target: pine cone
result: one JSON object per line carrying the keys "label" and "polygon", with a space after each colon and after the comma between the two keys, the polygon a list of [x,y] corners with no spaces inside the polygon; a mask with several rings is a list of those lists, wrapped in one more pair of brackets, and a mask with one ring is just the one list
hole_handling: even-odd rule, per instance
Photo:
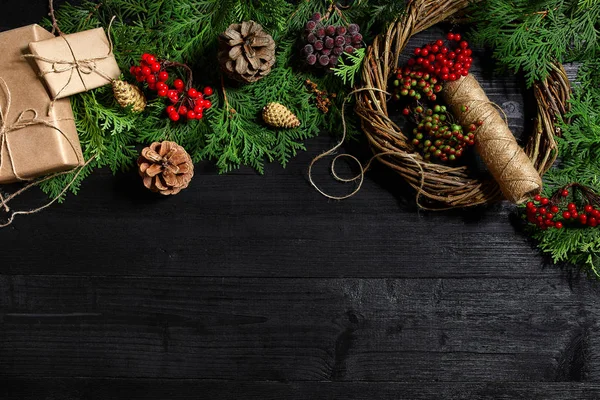
{"label": "pine cone", "polygon": [[245,21],[240,24],[233,24],[228,27],[226,31],[219,36],[219,49],[218,57],[221,68],[228,76],[239,81],[251,83],[258,80],[270,73],[271,69],[275,62],[275,43],[272,37],[264,31],[261,25],[253,21]]}
{"label": "pine cone", "polygon": [[278,128],[294,128],[300,126],[301,123],[297,117],[286,107],[279,103],[273,102],[268,104],[263,108],[262,115],[264,121],[269,125]]}
{"label": "pine cone", "polygon": [[121,107],[126,107],[131,105],[134,112],[142,112],[146,106],[146,99],[140,88],[127,82],[120,80],[113,80],[112,84],[114,96]]}
{"label": "pine cone", "polygon": [[158,192],[164,195],[169,195],[176,194],[187,187],[193,176],[193,164],[191,158],[183,147],[174,142],[168,141],[161,142],[153,142],[150,146],[143,149],[137,163],[139,167],[139,172],[143,179],[144,186],[154,192]]}

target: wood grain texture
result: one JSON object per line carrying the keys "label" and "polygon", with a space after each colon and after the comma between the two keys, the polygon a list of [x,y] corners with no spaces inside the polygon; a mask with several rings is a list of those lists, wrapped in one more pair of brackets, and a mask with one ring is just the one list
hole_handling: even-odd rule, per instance
{"label": "wood grain texture", "polygon": [[518,279],[311,279],[157,278],[13,276],[0,278],[0,307],[2,311],[0,330],[0,376],[84,376],[197,378],[290,381],[300,380],[365,381],[486,381],[490,379],[512,381],[582,381],[594,367],[587,362],[598,354],[588,340],[597,334],[597,310],[595,301],[584,298],[598,295],[598,290],[578,285],[575,292],[546,278]]}
{"label": "wood grain texture", "polygon": [[[199,163],[191,187],[169,200],[147,192],[134,171],[113,176],[106,170],[96,171],[84,184],[79,195],[36,216],[18,219],[11,228],[0,230],[0,400],[157,399],[412,399],[600,399],[599,287],[571,270],[548,266],[521,231],[514,207],[507,204],[443,213],[417,212],[413,191],[394,174],[377,165],[367,175],[361,193],[343,202],[328,201],[313,190],[307,180],[306,169],[313,157],[332,146],[336,140],[326,135],[306,142],[307,148],[284,169],[271,164],[263,177],[246,168],[220,177],[210,162]],[[494,73],[489,52],[479,52],[475,70],[490,98],[505,109],[516,137],[524,138],[532,124],[531,96],[519,77]],[[0,30],[38,22],[46,12],[47,0],[9,1],[0,14]],[[349,190],[332,182],[326,162],[317,166],[315,178],[329,190],[339,193]],[[344,149],[366,161],[370,154],[364,142],[349,142]],[[44,196],[32,191],[21,199],[23,209],[40,204]],[[441,31],[436,29],[414,39],[415,44],[429,40]]]}
{"label": "wood grain texture", "polygon": [[508,400],[588,400],[600,398],[600,385],[591,383],[533,383],[513,382],[457,383],[449,385],[445,383],[431,383],[377,382],[357,382],[345,383],[323,382],[235,382],[219,380],[191,380],[109,379],[50,379],[22,378],[11,380],[0,380],[0,396],[5,400],[73,400],[77,399],[100,400],[123,398],[134,400],[195,400],[200,399],[296,400],[319,399],[337,400],[341,399],[356,400],[421,400],[442,399],[465,400],[487,400],[491,399]]}

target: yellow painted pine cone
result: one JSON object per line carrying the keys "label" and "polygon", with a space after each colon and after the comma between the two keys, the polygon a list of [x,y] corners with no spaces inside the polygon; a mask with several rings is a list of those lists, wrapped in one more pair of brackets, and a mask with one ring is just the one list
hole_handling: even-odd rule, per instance
{"label": "yellow painted pine cone", "polygon": [[265,123],[273,127],[280,128],[294,128],[300,126],[301,122],[288,108],[283,105],[279,103],[271,102],[264,107],[262,112],[262,116]]}
{"label": "yellow painted pine cone", "polygon": [[142,112],[146,106],[146,100],[144,95],[140,88],[127,82],[120,80],[113,80],[112,84],[114,96],[120,106],[125,107],[132,106],[132,112]]}

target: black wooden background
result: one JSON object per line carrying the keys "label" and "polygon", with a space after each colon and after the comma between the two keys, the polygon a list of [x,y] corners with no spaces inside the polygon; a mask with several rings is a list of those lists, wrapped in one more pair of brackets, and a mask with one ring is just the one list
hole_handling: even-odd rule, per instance
{"label": "black wooden background", "polygon": [[[504,204],[458,212],[430,213],[416,211],[412,192],[393,174],[379,167],[368,173],[362,192],[345,202],[329,201],[310,188],[305,174],[310,160],[335,142],[328,135],[307,142],[308,149],[286,167],[269,166],[264,177],[247,168],[220,177],[209,162],[197,165],[197,173],[189,189],[170,199],[156,198],[143,188],[135,171],[115,176],[100,170],[85,182],[79,195],[36,216],[18,218],[12,227],[0,230],[0,399],[365,399],[551,399],[600,398],[600,340],[597,284],[570,270],[547,265],[516,224],[512,205]],[[492,74],[485,53],[477,70],[491,98],[507,110],[513,130],[519,135],[531,125],[531,101],[519,78]],[[1,0],[0,31],[39,21],[47,13],[46,1]],[[327,163],[322,163],[315,174],[318,182],[329,182]],[[44,199],[38,192],[25,197],[23,206],[30,206]],[[358,143],[351,150],[366,159],[367,154]]]}

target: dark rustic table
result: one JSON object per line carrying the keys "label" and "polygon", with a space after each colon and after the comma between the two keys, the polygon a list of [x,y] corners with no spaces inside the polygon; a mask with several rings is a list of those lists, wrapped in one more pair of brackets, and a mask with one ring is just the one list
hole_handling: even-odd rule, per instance
{"label": "dark rustic table", "polygon": [[[597,285],[571,270],[547,265],[515,223],[514,208],[507,204],[456,212],[436,213],[416,212],[412,193],[398,177],[378,166],[368,174],[361,193],[344,202],[328,201],[308,185],[306,171],[311,158],[330,147],[335,140],[325,136],[307,142],[308,152],[301,154],[285,168],[269,166],[264,177],[247,168],[219,177],[210,162],[200,163],[191,187],[174,198],[158,199],[144,190],[135,171],[114,176],[102,169],[85,182],[79,195],[36,216],[18,218],[13,226],[0,231],[0,399],[301,399],[564,399],[600,398],[600,341]],[[476,70],[493,100],[507,109],[513,130],[518,134],[531,125],[531,102],[519,79],[480,71]],[[0,31],[39,21],[46,12],[46,1],[3,0],[0,10]],[[24,207],[44,199],[38,192],[24,197]],[[319,182],[329,181],[326,163],[316,170]],[[366,158],[358,143],[350,150]]]}

